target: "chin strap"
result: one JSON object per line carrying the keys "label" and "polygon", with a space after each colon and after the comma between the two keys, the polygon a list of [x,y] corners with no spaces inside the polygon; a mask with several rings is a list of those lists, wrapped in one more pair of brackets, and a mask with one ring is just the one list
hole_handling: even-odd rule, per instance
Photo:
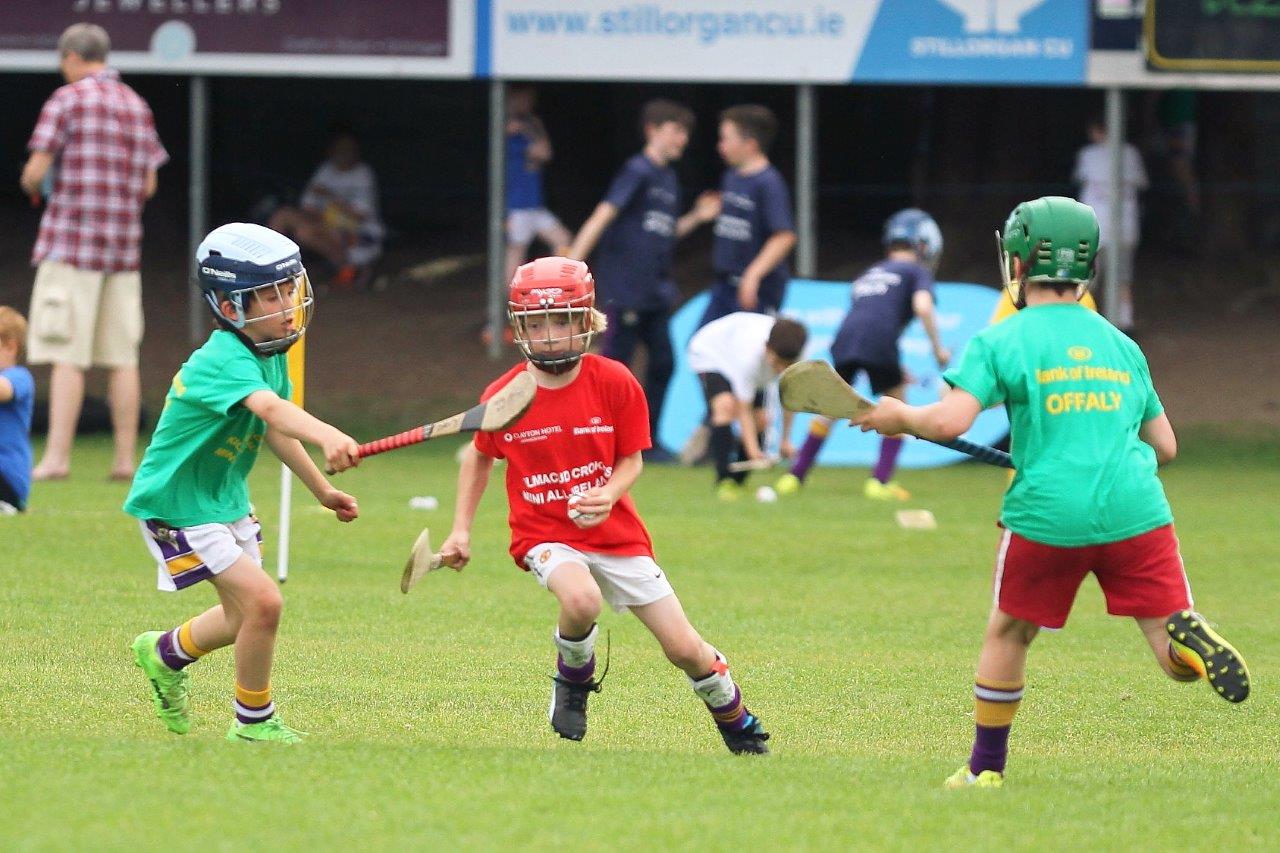
{"label": "chin strap", "polygon": [[528,358],[534,367],[551,375],[560,375],[567,372],[581,362],[582,354],[577,354],[576,356],[545,362],[540,361],[531,356]]}

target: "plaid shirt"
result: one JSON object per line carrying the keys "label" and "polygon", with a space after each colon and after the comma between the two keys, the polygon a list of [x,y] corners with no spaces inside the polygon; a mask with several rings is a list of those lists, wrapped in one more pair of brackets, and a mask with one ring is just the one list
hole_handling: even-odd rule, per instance
{"label": "plaid shirt", "polygon": [[152,114],[146,102],[119,78],[118,72],[109,68],[57,89],[44,104],[27,149],[54,154],[57,159],[53,190],[42,218],[32,257],[33,266],[44,260],[62,261],[80,269],[110,273],[137,270],[140,265],[141,220],[147,173],[169,160],[155,130]]}

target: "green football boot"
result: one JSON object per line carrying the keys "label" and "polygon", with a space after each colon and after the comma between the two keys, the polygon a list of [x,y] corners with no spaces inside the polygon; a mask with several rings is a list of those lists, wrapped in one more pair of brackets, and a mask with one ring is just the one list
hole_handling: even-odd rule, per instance
{"label": "green football boot", "polygon": [[971,772],[967,764],[959,769],[945,780],[944,787],[953,790],[969,788],[999,788],[1003,787],[1004,777],[1002,773],[992,770],[986,770],[976,775]]}
{"label": "green football boot", "polygon": [[265,721],[244,725],[234,721],[226,736],[227,740],[233,742],[277,742],[287,744],[297,744],[302,742],[307,733],[293,729],[283,723],[278,715],[274,715]]}
{"label": "green football boot", "polygon": [[1250,693],[1249,672],[1243,657],[1230,643],[1207,624],[1203,616],[1191,610],[1183,610],[1169,616],[1166,622],[1171,644],[1184,663],[1196,671],[1218,695],[1230,702],[1237,703],[1244,702]]}
{"label": "green football boot", "polygon": [[156,714],[170,731],[177,734],[185,734],[190,730],[188,676],[185,670],[172,670],[160,659],[156,644],[165,633],[160,631],[150,631],[139,635],[133,640],[131,647],[136,665],[142,669],[152,688],[152,696]]}

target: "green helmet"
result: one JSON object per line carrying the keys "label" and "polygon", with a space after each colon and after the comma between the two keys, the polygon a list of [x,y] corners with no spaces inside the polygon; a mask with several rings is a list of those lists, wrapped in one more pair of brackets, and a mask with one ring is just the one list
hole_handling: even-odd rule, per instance
{"label": "green helmet", "polygon": [[1055,196],[1047,196],[1017,205],[1008,217],[1001,235],[997,235],[1000,249],[1002,273],[1007,285],[1014,276],[1012,257],[1021,259],[1024,276],[1028,282],[1087,285],[1093,277],[1099,239],[1099,224],[1092,208],[1071,198]]}

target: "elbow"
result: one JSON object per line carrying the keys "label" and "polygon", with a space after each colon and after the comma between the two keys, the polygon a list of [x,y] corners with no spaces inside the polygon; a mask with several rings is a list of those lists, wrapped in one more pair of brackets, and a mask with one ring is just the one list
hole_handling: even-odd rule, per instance
{"label": "elbow", "polygon": [[949,413],[935,417],[929,425],[929,438],[946,442],[953,441],[963,435],[972,425],[972,419]]}
{"label": "elbow", "polygon": [[1175,460],[1177,456],[1177,447],[1176,440],[1170,440],[1158,448],[1156,454],[1158,466],[1164,466],[1169,464]]}
{"label": "elbow", "polygon": [[945,421],[936,425],[934,432],[934,437],[941,441],[948,442],[956,440],[967,431],[967,426],[953,421]]}

